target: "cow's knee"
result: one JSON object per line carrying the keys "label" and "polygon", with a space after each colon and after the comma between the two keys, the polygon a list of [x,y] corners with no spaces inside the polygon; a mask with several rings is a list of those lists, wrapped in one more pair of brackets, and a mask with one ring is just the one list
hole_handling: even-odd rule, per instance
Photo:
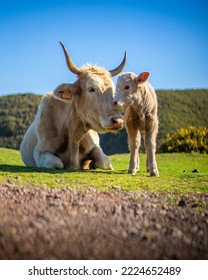
{"label": "cow's knee", "polygon": [[61,159],[57,157],[50,153],[43,153],[37,156],[36,157],[36,161],[37,167],[45,168],[56,169],[63,169],[64,167],[64,165]]}

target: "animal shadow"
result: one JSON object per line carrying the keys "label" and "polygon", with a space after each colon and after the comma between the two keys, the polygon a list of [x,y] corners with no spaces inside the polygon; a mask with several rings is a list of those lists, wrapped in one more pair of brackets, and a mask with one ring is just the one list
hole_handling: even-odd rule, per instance
{"label": "animal shadow", "polygon": [[0,164],[0,172],[17,173],[40,173],[41,173],[60,174],[72,172],[75,173],[96,173],[109,174],[114,173],[121,174],[125,173],[121,171],[122,172],[108,170],[92,169],[84,170],[80,170],[62,169],[53,169],[34,167],[29,167],[20,165],[16,165]]}

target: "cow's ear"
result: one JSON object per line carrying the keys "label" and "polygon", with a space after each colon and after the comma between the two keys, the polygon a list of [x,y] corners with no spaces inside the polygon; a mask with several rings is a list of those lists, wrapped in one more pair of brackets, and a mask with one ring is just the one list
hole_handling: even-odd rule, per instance
{"label": "cow's ear", "polygon": [[140,83],[146,82],[148,79],[150,75],[150,72],[143,72],[137,76],[136,81],[137,84]]}
{"label": "cow's ear", "polygon": [[74,93],[75,93],[76,89],[76,86],[73,84],[62,84],[60,85],[55,89],[53,93],[54,97],[63,101],[68,101],[72,98]]}

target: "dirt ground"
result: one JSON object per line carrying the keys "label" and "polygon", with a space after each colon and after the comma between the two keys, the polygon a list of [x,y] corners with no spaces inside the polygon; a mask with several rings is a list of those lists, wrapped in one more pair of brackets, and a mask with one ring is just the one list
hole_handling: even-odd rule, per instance
{"label": "dirt ground", "polygon": [[178,196],[176,201],[170,202],[169,194],[154,194],[146,192],[126,192],[116,187],[112,192],[101,192],[94,188],[89,188],[84,192],[72,189],[57,189],[21,187],[15,187],[11,182],[0,187],[0,259],[208,259],[208,204],[208,195],[199,195],[195,196],[187,195],[183,197]]}

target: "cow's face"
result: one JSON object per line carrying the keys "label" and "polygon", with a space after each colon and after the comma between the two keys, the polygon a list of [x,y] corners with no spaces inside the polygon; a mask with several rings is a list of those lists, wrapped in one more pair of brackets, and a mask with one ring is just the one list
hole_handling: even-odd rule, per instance
{"label": "cow's face", "polygon": [[113,83],[109,72],[102,68],[93,66],[83,67],[83,72],[79,78],[80,96],[78,102],[78,109],[80,114],[84,114],[85,120],[90,126],[93,129],[99,132],[113,131],[117,131],[123,127],[123,119],[121,115],[118,110],[114,107],[113,102],[115,88]]}
{"label": "cow's face", "polygon": [[124,107],[128,107],[134,104],[135,100],[137,104],[140,102],[141,98],[141,93],[143,86],[144,82],[146,82],[148,78],[150,73],[148,72],[143,72],[139,75],[138,76],[133,73],[129,72],[128,73],[124,73],[119,76],[116,85],[116,95],[114,99],[114,106],[117,108]]}
{"label": "cow's face", "polygon": [[115,76],[121,72],[125,65],[126,59],[126,52],[124,58],[121,64],[116,68],[114,70],[108,71],[103,68],[96,66],[92,66],[88,65],[81,68],[76,67],[73,63],[69,56],[67,51],[63,44],[61,43],[65,56],[67,65],[70,71],[77,75],[78,77],[77,81],[73,84],[65,84],[58,87],[54,92],[55,97],[60,99],[69,103],[74,102],[78,114],[84,124],[86,128],[90,128],[100,132],[117,131],[123,127],[123,119],[121,115],[118,110],[114,107],[113,102],[114,95],[115,89],[111,77]]}
{"label": "cow's face", "polygon": [[63,101],[71,103],[74,102],[78,114],[84,124],[85,124],[86,128],[91,128],[100,133],[113,131],[114,132],[122,128],[123,126],[123,118],[119,111],[114,106],[113,101],[115,89],[109,72],[101,67],[95,66],[86,66],[80,69],[81,72],[77,80],[74,84],[65,84],[61,85],[54,91],[54,95]]}

